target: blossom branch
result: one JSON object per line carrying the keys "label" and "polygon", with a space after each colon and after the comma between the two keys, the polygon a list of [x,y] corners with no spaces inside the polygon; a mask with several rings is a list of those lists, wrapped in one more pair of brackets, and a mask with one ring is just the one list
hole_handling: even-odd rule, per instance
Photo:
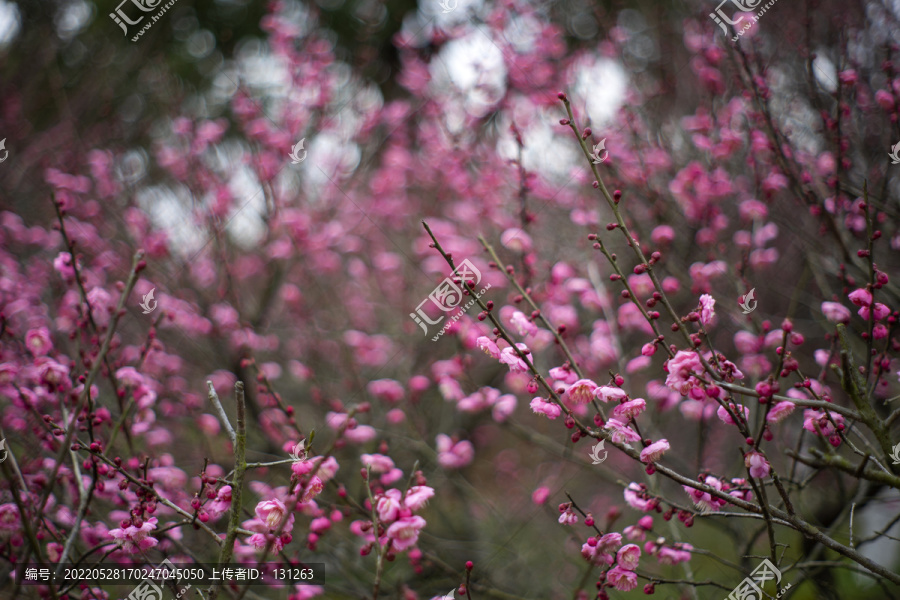
{"label": "blossom branch", "polygon": [[[75,433],[75,428],[81,411],[91,403],[90,390],[104,363],[105,358],[109,352],[119,320],[124,311],[124,305],[135,285],[143,266],[143,251],[138,251],[134,255],[129,276],[111,319],[108,330],[97,356],[83,384],[83,389],[76,408],[73,412],[71,421],[66,429],[66,434],[56,458],[47,486],[38,504],[38,516],[42,515],[55,483],[65,455],[70,451],[70,446]],[[24,562],[27,562],[30,550],[26,550]]]}
{"label": "blossom branch", "polygon": [[[237,413],[236,419],[237,429],[235,433],[234,454],[235,463],[233,484],[231,493],[230,522],[218,562],[220,566],[230,562],[233,552],[241,517],[243,481],[245,472],[246,434],[244,389],[243,382],[237,381],[235,385],[235,393]],[[212,584],[208,590],[209,600],[214,600],[218,597],[219,581]],[[211,390],[213,385],[208,381],[208,385]]]}
{"label": "blossom branch", "polygon": [[213,404],[223,425],[233,445],[235,445],[237,441],[236,434],[231,424],[214,387],[211,381],[207,381],[208,393],[208,397]]}

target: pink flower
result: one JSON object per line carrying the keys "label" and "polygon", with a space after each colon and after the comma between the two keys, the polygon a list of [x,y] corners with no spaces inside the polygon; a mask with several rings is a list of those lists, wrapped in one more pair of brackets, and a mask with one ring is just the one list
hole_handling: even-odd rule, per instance
{"label": "pink flower", "polygon": [[510,323],[520,336],[524,336],[535,335],[538,331],[537,326],[531,321],[528,318],[525,314],[520,311],[515,311],[509,319]]}
{"label": "pink flower", "polygon": [[627,422],[644,412],[646,408],[646,401],[640,397],[623,403],[615,407],[612,413],[612,416],[620,421]]}
{"label": "pink flower", "polygon": [[[304,486],[300,502],[305,503],[309,502],[322,492],[324,488],[324,482],[317,475],[312,477],[310,481]],[[293,521],[293,513],[290,517],[290,524],[292,527]],[[290,532],[290,526],[285,529]]]}
{"label": "pink flower", "polygon": [[369,467],[373,473],[386,473],[395,467],[393,460],[386,456],[379,454],[362,454],[360,458],[363,465]]}
{"label": "pink flower", "polygon": [[58,562],[61,556],[63,548],[62,544],[52,542],[47,545],[47,556],[51,562]]}
{"label": "pink flower", "polygon": [[358,425],[353,429],[348,428],[344,433],[344,438],[349,442],[356,444],[364,444],[374,439],[377,434],[376,430],[372,427],[368,425]]}
{"label": "pink flower", "polygon": [[640,436],[632,429],[617,419],[611,418],[604,427],[606,429],[611,430],[610,436],[613,442],[620,443],[637,442],[641,440]]}
{"label": "pink flower", "polygon": [[65,281],[70,281],[74,279],[75,273],[75,269],[72,264],[72,255],[68,252],[60,252],[53,262],[54,269],[56,270]]}
{"label": "pink flower", "polygon": [[335,476],[340,467],[337,461],[333,456],[329,456],[326,460],[322,460],[322,457],[317,457],[313,460],[314,464],[320,464],[317,477],[320,477],[323,482],[327,482]]}
{"label": "pink flower", "polygon": [[574,525],[578,523],[578,517],[572,509],[568,507],[568,509],[561,513],[558,520],[559,524],[570,525]]}
{"label": "pink flower", "polygon": [[402,493],[396,489],[389,489],[382,496],[377,499],[376,506],[376,511],[380,520],[385,523],[392,523],[398,518],[401,508],[400,502]]}
{"label": "pink flower", "polygon": [[823,302],[821,305],[821,309],[824,316],[830,321],[837,323],[848,323],[851,317],[850,310],[841,304],[834,302]]}
{"label": "pink flower", "polygon": [[629,544],[624,546],[618,551],[616,559],[617,565],[623,569],[630,571],[634,571],[638,567],[641,551],[637,545],[633,544]]}
{"label": "pink flower", "polygon": [[[736,424],[731,415],[725,408],[724,406],[719,406],[716,413],[720,420],[727,424]],[[732,411],[739,416],[743,412],[743,420],[746,421],[749,417],[749,409],[745,406],[740,406],[730,403],[729,405]]]}
{"label": "pink flower", "polygon": [[656,462],[670,449],[670,445],[666,439],[662,439],[651,444],[642,450],[640,456],[640,460],[645,463],[649,463]]}
{"label": "pink flower", "polygon": [[566,392],[569,399],[576,405],[583,404],[588,404],[591,400],[594,392],[598,387],[596,383],[589,379],[580,379],[571,385]]}
{"label": "pink flower", "polygon": [[549,375],[556,380],[566,384],[573,384],[577,379],[577,374],[568,367],[568,364],[563,366],[549,369]]}
{"label": "pink flower", "polygon": [[618,591],[629,591],[634,589],[637,585],[637,577],[635,573],[620,567],[621,566],[615,566],[607,572],[606,580]]}
{"label": "pink flower", "polygon": [[666,368],[669,374],[666,380],[666,385],[684,396],[694,387],[700,383],[695,376],[703,372],[702,364],[699,356],[695,352],[683,351],[678,351],[675,356],[666,362]]}
{"label": "pink flower", "polygon": [[546,503],[550,495],[550,488],[542,486],[538,488],[533,492],[532,497],[532,503],[539,505]]}
{"label": "pink flower", "polygon": [[489,338],[484,336],[479,336],[476,341],[476,346],[485,353],[495,359],[500,359],[500,351],[496,343]]}
{"label": "pink flower", "polygon": [[511,394],[506,394],[497,398],[493,405],[492,412],[492,416],[495,421],[499,423],[502,423],[514,412],[517,405],[517,400],[515,396]]}
{"label": "pink flower", "polygon": [[[283,502],[277,498],[272,500],[264,501],[259,502],[255,509],[256,518],[265,525],[270,530],[276,530],[280,529],[287,513],[287,509]],[[287,524],[284,528],[284,532],[291,532],[294,519],[293,514],[291,514]]]}
{"label": "pink flower", "polygon": [[602,552],[597,542],[596,538],[590,538],[587,542],[582,545],[581,553],[584,558],[593,564],[602,564],[611,565],[613,561],[612,555]]}
{"label": "pink flower", "polygon": [[715,315],[714,304],[715,306],[715,300],[710,294],[704,294],[700,296],[700,322],[704,325],[710,325]]}
{"label": "pink flower", "polygon": [[753,451],[747,453],[744,458],[745,465],[749,470],[751,477],[758,478],[763,478],[768,476],[770,471],[770,466],[762,453]]}
{"label": "pink flower", "polygon": [[857,82],[859,77],[856,71],[852,69],[848,69],[843,71],[839,72],[838,76],[840,81],[844,84],[850,86],[854,86]]}
{"label": "pink flower", "polygon": [[130,525],[124,528],[117,528],[109,531],[109,535],[119,543],[120,549],[131,554],[137,554],[157,545],[159,541],[149,535],[152,530],[156,528],[157,519],[153,517],[142,523],[139,528],[134,525]]}
{"label": "pink flower", "polygon": [[392,379],[381,379],[372,381],[367,386],[368,392],[374,396],[390,404],[394,404],[404,399],[405,391],[401,383]]}
{"label": "pink flower", "polygon": [[616,532],[612,532],[602,536],[598,541],[598,549],[602,552],[611,553],[616,551],[622,544],[622,535]]}
{"label": "pink flower", "polygon": [[[874,308],[874,320],[878,321],[883,319],[889,315],[891,311],[887,306],[881,303],[875,303]],[[864,306],[859,309],[858,313],[864,320],[869,320],[870,314],[870,306]]]}
{"label": "pink flower", "polygon": [[620,388],[609,386],[602,386],[594,389],[594,396],[599,400],[605,403],[612,401],[617,401],[627,397],[627,393]]}
{"label": "pink flower", "polygon": [[657,245],[665,245],[671,243],[675,238],[675,230],[671,226],[665,225],[659,225],[651,233],[651,241]]}
{"label": "pink flower", "polygon": [[530,236],[522,230],[517,228],[511,228],[504,231],[501,235],[500,239],[501,243],[504,247],[517,252],[527,252],[531,250],[532,246],[532,240]]}
{"label": "pink flower", "polygon": [[313,533],[320,534],[330,529],[332,525],[332,521],[327,517],[319,517],[314,519],[310,523],[310,529]]}
{"label": "pink flower", "polygon": [[893,95],[889,92],[885,90],[881,89],[876,92],[875,96],[875,100],[883,110],[888,111],[892,111],[894,106],[895,101]]}
{"label": "pink flower", "polygon": [[416,514],[412,516],[405,517],[395,522],[388,527],[386,534],[393,542],[392,546],[394,550],[402,551],[417,543],[419,534],[421,530],[426,524],[426,520]]}
{"label": "pink flower", "polygon": [[646,496],[646,488],[643,486],[632,481],[624,491],[624,500],[634,509],[646,512],[653,510],[657,503],[654,499]]}
{"label": "pink flower", "polygon": [[777,403],[771,407],[766,417],[767,422],[774,423],[779,423],[792,413],[795,408],[795,404],[788,401],[783,401]]}
{"label": "pink flower", "polygon": [[[687,486],[682,487],[688,494],[696,505],[702,512],[713,511],[717,511],[726,504],[726,501],[710,493]],[[710,487],[718,491],[722,491],[722,484],[717,478],[707,476],[704,482]]]}
{"label": "pink flower", "polygon": [[556,404],[539,397],[535,397],[530,403],[530,407],[535,414],[544,414],[549,420],[555,420],[562,412],[561,408]]}
{"label": "pink flower", "polygon": [[683,543],[685,544],[679,544],[681,549],[678,548],[662,547],[659,552],[657,559],[660,564],[673,565],[683,562],[688,562],[692,556],[690,551],[694,548],[689,544]]}
{"label": "pink flower", "polygon": [[[528,364],[518,355],[514,349],[510,347],[506,347],[501,352],[499,359],[502,364],[508,364],[511,373],[528,372]],[[520,343],[515,345],[526,355],[530,353],[526,345]]]}
{"label": "pink flower", "polygon": [[267,548],[271,543],[271,547],[274,551],[279,552],[283,549],[285,544],[290,542],[292,538],[291,534],[287,533],[277,536],[265,533],[257,532],[250,536],[247,541],[251,545],[255,548],[261,550]]}
{"label": "pink flower", "polygon": [[471,463],[474,457],[474,447],[471,442],[465,440],[454,443],[449,436],[440,433],[436,438],[437,443],[438,463],[446,469],[456,469],[461,468]]}
{"label": "pink flower", "polygon": [[854,305],[862,307],[871,305],[872,301],[872,293],[863,288],[859,288],[850,293],[848,296]]}
{"label": "pink flower", "polygon": [[430,498],[434,496],[435,492],[433,488],[424,485],[422,486],[413,486],[408,490],[404,500],[404,506],[410,510],[417,511],[423,508],[427,503]]}
{"label": "pink flower", "polygon": [[35,357],[47,355],[53,346],[49,331],[45,326],[40,328],[32,329],[27,332],[25,338],[25,342],[26,346]]}
{"label": "pink flower", "polygon": [[224,513],[230,509],[232,498],[232,489],[230,485],[226,485],[220,488],[214,501],[208,505],[207,512],[211,514],[211,516],[216,517]]}
{"label": "pink flower", "polygon": [[837,431],[832,423],[832,421],[836,424],[839,430],[843,430],[844,426],[844,417],[838,413],[829,411],[828,416],[825,413],[818,410],[808,409],[804,411],[804,429],[818,435],[817,425],[823,436],[830,436],[835,435]]}

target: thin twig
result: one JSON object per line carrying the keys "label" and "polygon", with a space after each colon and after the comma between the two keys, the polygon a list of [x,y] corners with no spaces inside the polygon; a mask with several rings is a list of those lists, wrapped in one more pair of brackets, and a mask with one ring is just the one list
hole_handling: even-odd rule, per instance
{"label": "thin twig", "polygon": [[208,397],[215,407],[230,439],[233,445],[236,444],[236,434],[230,422],[213,385],[212,381],[207,381],[208,391]]}
{"label": "thin twig", "polygon": [[[245,470],[246,434],[244,384],[238,380],[235,384],[235,392],[237,412],[237,430],[234,440],[234,457],[235,463],[233,484],[231,495],[230,521],[224,544],[219,557],[219,567],[229,563],[233,554],[234,546],[241,520],[242,498],[242,489]],[[208,590],[210,600],[214,600],[218,597],[219,583],[215,582]],[[210,382],[209,386],[212,391],[212,386]],[[289,517],[285,514],[285,520]]]}

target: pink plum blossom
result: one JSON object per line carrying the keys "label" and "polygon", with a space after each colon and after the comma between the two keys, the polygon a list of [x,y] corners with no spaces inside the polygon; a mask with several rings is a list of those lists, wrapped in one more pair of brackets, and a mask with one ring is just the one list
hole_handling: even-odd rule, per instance
{"label": "pink plum blossom", "polygon": [[607,580],[617,591],[629,591],[637,587],[637,576],[634,572],[617,565],[607,572]]}
{"label": "pink plum blossom", "polygon": [[695,376],[702,374],[703,370],[700,358],[695,352],[682,351],[678,351],[675,356],[666,363],[666,367],[669,374],[666,379],[666,385],[685,396],[694,387],[700,383]]}
{"label": "pink plum blossom", "polygon": [[610,431],[610,437],[614,443],[627,443],[640,441],[640,436],[632,429],[622,422],[615,418],[611,418],[604,427],[606,429]]}
{"label": "pink plum blossom", "polygon": [[429,486],[421,485],[413,486],[408,490],[404,499],[404,506],[414,512],[422,509],[435,494],[435,490]]}
{"label": "pink plum blossom", "polygon": [[617,401],[627,397],[627,393],[620,388],[609,386],[603,386],[595,388],[594,392],[594,397],[605,403],[612,401]]}
{"label": "pink plum blossom", "polygon": [[704,325],[710,325],[712,322],[715,315],[714,305],[715,307],[715,300],[710,294],[704,294],[700,296],[700,322]]}
{"label": "pink plum blossom", "polygon": [[535,397],[530,403],[530,407],[535,414],[542,414],[551,420],[555,420],[562,413],[562,409],[556,404],[539,397]]}
{"label": "pink plum blossom", "polygon": [[471,463],[474,457],[474,447],[471,442],[465,440],[459,441],[454,443],[448,435],[440,434],[436,437],[437,443],[438,463],[446,469],[459,469]]}
{"label": "pink plum blossom", "polygon": [[[514,373],[527,372],[529,369],[527,364],[512,347],[506,347],[501,352],[499,359],[501,363],[509,366],[509,370]],[[527,355],[529,352],[527,346],[521,343],[516,345],[523,354]]]}
{"label": "pink plum blossom", "polygon": [[768,476],[770,471],[770,466],[768,462],[762,454],[758,452],[748,452],[744,457],[745,466],[749,469],[750,477],[759,478],[763,478]]}
{"label": "pink plum blossom", "polygon": [[425,527],[426,523],[425,519],[417,515],[402,518],[396,521],[388,527],[386,534],[393,542],[392,547],[396,550],[401,551],[415,545],[418,541],[420,531]]}
{"label": "pink plum blossom", "polygon": [[482,336],[477,338],[476,343],[477,347],[485,353],[495,359],[500,359],[500,351],[496,343],[489,338],[484,336]]}
{"label": "pink plum blossom", "polygon": [[653,499],[645,497],[646,489],[639,484],[632,482],[628,486],[624,491],[624,500],[633,508],[645,512],[652,510],[657,504]]}
{"label": "pink plum blossom", "polygon": [[834,302],[823,302],[821,305],[822,312],[827,320],[837,323],[848,323],[851,317],[850,310],[841,304]]}
{"label": "pink plum blossom", "polygon": [[550,495],[550,489],[544,486],[538,488],[533,492],[532,497],[532,502],[539,505],[546,503]]}
{"label": "pink plum blossom", "polygon": [[657,462],[670,448],[669,443],[665,438],[651,444],[643,449],[640,455],[640,460],[645,463]]}
{"label": "pink plum blossom", "polygon": [[594,392],[598,387],[597,384],[589,379],[580,379],[574,383],[567,389],[566,394],[573,404],[585,404],[590,403]]}
{"label": "pink plum blossom", "polygon": [[537,334],[538,330],[537,326],[527,318],[525,314],[520,311],[515,311],[510,318],[510,323],[520,336],[532,336]]}
{"label": "pink plum blossom", "polygon": [[771,423],[778,423],[782,421],[794,411],[796,405],[789,401],[782,401],[773,405],[766,416],[766,420]]}
{"label": "pink plum blossom", "polygon": [[613,409],[612,414],[613,417],[623,422],[627,422],[641,414],[646,410],[646,401],[641,398],[637,398],[618,405]]}
{"label": "pink plum blossom", "polygon": [[[682,486],[699,509],[704,512],[709,511],[719,511],[726,503],[726,501],[708,492],[688,486]],[[722,484],[719,479],[712,477],[706,477],[704,483],[708,486],[718,491],[722,491]]]}
{"label": "pink plum blossom", "polygon": [[[733,418],[731,413],[723,406],[719,406],[716,412],[717,415],[722,422],[728,424],[735,425],[736,423]],[[734,413],[740,417],[743,413],[743,421],[747,421],[749,417],[749,408],[745,406],[740,406],[733,403],[729,403],[729,406]]]}
{"label": "pink plum blossom", "polygon": [[28,331],[25,336],[25,344],[34,356],[45,356],[52,350],[53,346],[49,329],[45,327],[40,327]]}
{"label": "pink plum blossom", "polygon": [[616,558],[617,565],[623,569],[630,571],[634,571],[638,567],[641,554],[640,548],[634,544],[628,544],[618,550]]}
{"label": "pink plum blossom", "polygon": [[[270,530],[277,530],[281,529],[287,513],[287,509],[284,503],[277,498],[272,500],[262,501],[258,503],[255,509],[256,518]],[[283,532],[290,532],[292,528],[294,518],[292,513],[283,528]]]}
{"label": "pink plum blossom", "polygon": [[158,540],[150,536],[150,532],[156,529],[157,520],[154,516],[142,522],[139,527],[133,524],[129,525],[125,528],[120,527],[109,531],[109,536],[117,541],[121,550],[131,554],[136,554],[158,545]]}

